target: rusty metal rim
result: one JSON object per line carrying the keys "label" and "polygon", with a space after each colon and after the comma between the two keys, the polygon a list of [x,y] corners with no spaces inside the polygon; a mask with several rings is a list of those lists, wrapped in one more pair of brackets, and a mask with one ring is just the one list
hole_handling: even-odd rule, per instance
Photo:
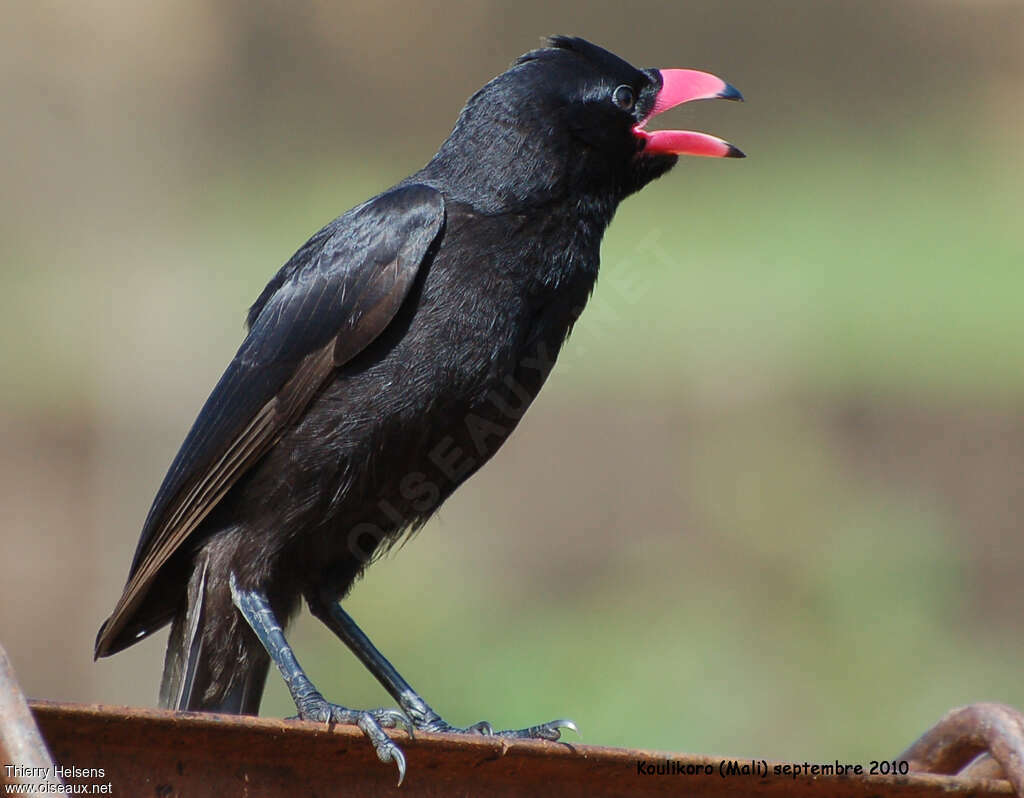
{"label": "rusty metal rim", "polygon": [[[359,729],[349,726],[332,726],[300,721],[126,707],[34,701],[31,708],[58,761],[74,757],[82,764],[102,757],[121,784],[145,785],[150,794],[155,784],[167,794],[217,794],[227,779],[244,777],[248,789],[280,771],[280,784],[304,785],[314,794],[327,777],[337,780],[341,772],[352,795],[371,795],[394,789],[394,775],[390,767],[380,765]],[[412,740],[402,731],[393,735],[409,757],[409,779],[397,795],[440,795],[485,785],[492,795],[532,795],[542,784],[546,791],[567,795],[662,795],[686,793],[704,795],[914,795],[1012,795],[1008,782],[911,773],[903,776],[867,776],[811,775],[795,778],[717,778],[719,765],[734,758],[545,741],[510,741],[492,737],[420,733]],[[711,767],[717,776],[702,781],[644,777],[636,773],[639,761],[673,763],[678,767]],[[208,785],[209,792],[183,786],[188,778]],[[250,795],[285,795],[266,786]],[[766,762],[768,768],[788,763]]]}

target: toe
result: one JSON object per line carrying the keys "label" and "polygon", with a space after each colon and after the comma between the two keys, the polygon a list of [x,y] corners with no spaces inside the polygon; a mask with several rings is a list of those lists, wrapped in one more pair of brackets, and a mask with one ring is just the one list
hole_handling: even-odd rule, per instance
{"label": "toe", "polygon": [[395,743],[387,736],[372,713],[368,712],[361,712],[356,723],[370,741],[374,748],[378,759],[383,762],[395,762],[399,772],[398,784],[401,785],[406,773],[406,763],[405,756]]}
{"label": "toe", "polygon": [[414,725],[408,716],[403,712],[399,710],[389,709],[382,709],[372,712],[373,716],[377,722],[381,727],[391,729],[400,728],[406,731],[410,736],[414,736]]}

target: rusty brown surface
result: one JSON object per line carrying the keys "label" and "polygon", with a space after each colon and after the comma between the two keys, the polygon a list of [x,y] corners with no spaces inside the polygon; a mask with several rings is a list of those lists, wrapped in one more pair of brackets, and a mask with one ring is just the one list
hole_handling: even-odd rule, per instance
{"label": "rusty brown surface", "polygon": [[[723,758],[539,741],[510,742],[474,736],[421,734],[411,741],[403,732],[394,735],[408,757],[408,776],[401,788],[396,788],[394,766],[380,763],[360,731],[352,727],[328,727],[305,722],[119,707],[33,702],[32,709],[56,760],[66,766],[104,769],[103,777],[76,781],[111,784],[113,796],[245,796],[249,798],[300,796],[487,796],[827,796],[831,798],[883,796],[1003,796],[1012,794],[1008,783],[928,775],[858,777],[718,775]],[[638,761],[693,768],[710,766],[715,775],[642,775],[637,772]]]}
{"label": "rusty brown surface", "polygon": [[[950,711],[934,726],[899,756],[914,767],[936,773],[956,773],[968,775],[989,775],[993,772],[1008,779],[1020,796],[1024,796],[1024,713],[1006,705],[994,703],[978,703]],[[976,756],[987,752],[989,756],[977,762]]]}
{"label": "rusty brown surface", "polygon": [[40,734],[5,650],[0,645],[0,784],[31,786],[37,790],[61,785],[61,781],[55,774],[50,754]]}

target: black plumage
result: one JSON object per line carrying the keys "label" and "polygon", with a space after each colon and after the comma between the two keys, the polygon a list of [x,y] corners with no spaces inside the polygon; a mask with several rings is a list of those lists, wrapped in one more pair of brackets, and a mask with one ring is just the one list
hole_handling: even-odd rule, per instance
{"label": "black plumage", "polygon": [[[419,728],[451,729],[394,671],[337,606],[365,566],[404,534],[418,527],[501,446],[540,389],[596,281],[601,238],[620,201],[675,165],[677,151],[656,150],[638,131],[654,108],[664,82],[658,70],[640,70],[584,40],[556,36],[548,47],[527,54],[470,98],[451,134],[426,168],[340,217],[313,236],[272,279],[250,310],[248,335],[204,406],[162,484],[144,526],[123,596],[97,637],[96,656],[112,654],[172,622],[160,701],[167,707],[256,713],[271,657],[281,667],[303,717],[357,721],[368,732],[382,758],[402,758],[379,729],[404,720],[394,712],[358,713],[326,703],[302,675],[280,631],[301,600],[345,640],[395,696],[405,715]],[[560,721],[511,734],[557,738]]]}

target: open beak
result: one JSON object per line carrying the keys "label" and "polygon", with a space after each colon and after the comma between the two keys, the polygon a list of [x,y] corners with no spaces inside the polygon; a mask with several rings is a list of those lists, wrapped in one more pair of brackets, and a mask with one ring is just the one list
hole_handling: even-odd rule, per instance
{"label": "open beak", "polygon": [[718,98],[732,100],[743,100],[740,92],[732,86],[714,75],[700,71],[685,69],[663,69],[658,71],[662,79],[662,85],[650,114],[632,129],[634,134],[643,141],[642,155],[693,155],[697,156],[741,158],[746,156],[738,148],[719,138],[702,132],[677,130],[647,131],[643,129],[651,118],[683,103],[695,100]]}

